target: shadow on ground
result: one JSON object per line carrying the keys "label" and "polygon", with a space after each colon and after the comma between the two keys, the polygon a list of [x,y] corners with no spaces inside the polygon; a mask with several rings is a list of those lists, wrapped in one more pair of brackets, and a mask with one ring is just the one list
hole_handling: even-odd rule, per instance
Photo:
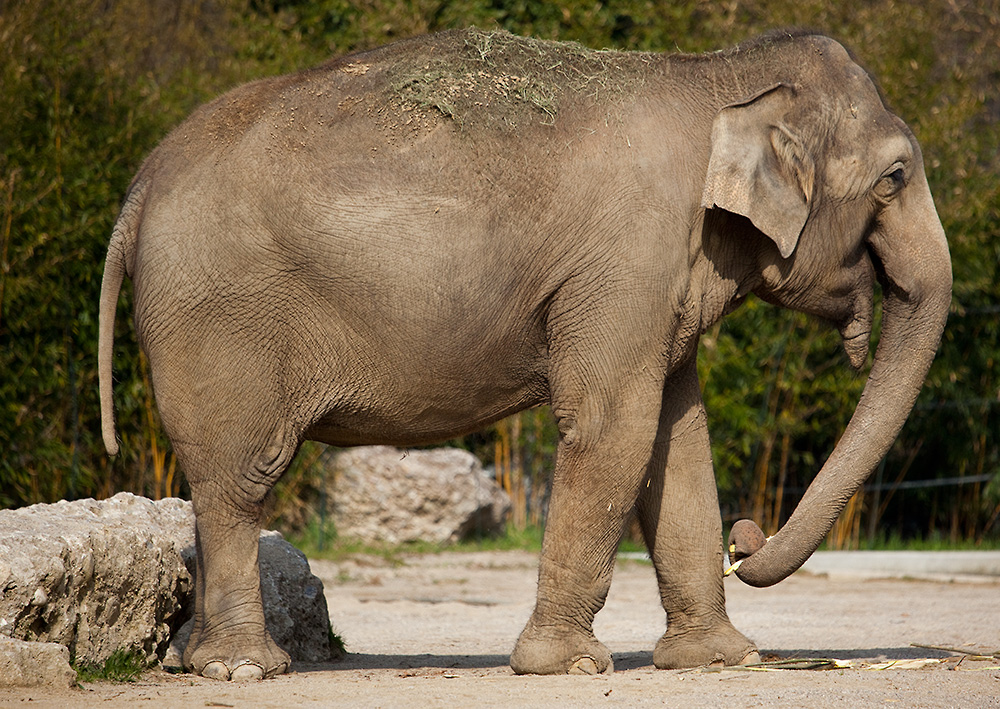
{"label": "shadow on ground", "polygon": [[[509,669],[509,656],[496,654],[466,655],[420,654],[382,654],[350,653],[341,661],[333,663],[295,663],[292,669],[296,672],[325,672],[332,671],[397,669],[402,670],[434,668],[443,670],[456,669]],[[931,658],[940,659],[954,656],[949,652],[917,647],[883,647],[877,648],[834,649],[762,649],[761,656],[767,661],[782,659],[817,658],[881,661]],[[633,670],[652,667],[652,652],[626,652],[614,654],[615,671]]]}

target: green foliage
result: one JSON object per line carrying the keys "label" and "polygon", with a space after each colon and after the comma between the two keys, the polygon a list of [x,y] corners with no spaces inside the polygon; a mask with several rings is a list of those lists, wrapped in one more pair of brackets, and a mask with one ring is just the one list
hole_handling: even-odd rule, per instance
{"label": "green foliage", "polygon": [[275,523],[290,529],[285,536],[288,541],[310,558],[338,560],[358,555],[367,555],[381,558],[395,564],[402,563],[402,556],[406,554],[423,554],[450,551],[490,551],[523,549],[541,551],[542,526],[530,525],[520,528],[509,526],[503,534],[498,536],[485,535],[479,536],[473,535],[452,543],[438,543],[422,541],[407,542],[400,544],[363,542],[339,537],[332,523],[321,523],[318,515],[314,515],[302,529],[289,528],[280,518]]}
{"label": "green foliage", "polygon": [[332,625],[328,625],[328,640],[332,653],[333,659],[342,659],[347,653],[346,644],[342,636],[337,633],[333,630]]}
{"label": "green foliage", "polygon": [[73,668],[77,671],[77,682],[92,682],[103,681],[117,683],[126,683],[135,682],[148,667],[145,657],[141,652],[118,649],[100,665],[94,664],[79,665],[73,662]]}
{"label": "green foliage", "polygon": [[995,538],[979,541],[971,538],[954,540],[946,533],[937,532],[928,534],[919,539],[904,537],[899,531],[891,530],[888,534],[882,533],[865,540],[864,549],[878,551],[961,551],[994,550],[1000,549],[1000,538]]}
{"label": "green foliage", "polygon": [[731,316],[703,337],[699,365],[713,441],[713,451],[724,508],[732,518],[748,516],[761,522],[772,534],[780,524],[783,499],[776,497],[778,488],[806,486],[848,421],[865,381],[848,367],[837,332],[801,314],[778,310],[755,299],[750,299],[736,316]]}
{"label": "green foliage", "polygon": [[[308,557],[338,561],[360,555],[378,557],[397,565],[404,563],[403,557],[407,554],[415,554],[481,551],[502,551],[521,550],[535,552],[541,552],[543,525],[529,524],[519,528],[510,525],[500,536],[473,536],[450,544],[439,544],[427,542],[413,542],[401,544],[376,544],[338,538],[331,525],[326,529],[324,542],[319,543],[320,530],[313,523],[304,532],[287,534],[287,540]],[[619,552],[645,552],[645,546],[640,542],[627,537],[619,543]]]}
{"label": "green foliage", "polygon": [[0,114],[0,134],[6,139],[0,160],[0,184],[3,194],[3,267],[0,279],[0,388],[0,440],[7,442],[0,461],[0,504],[56,499],[93,489],[108,467],[90,454],[99,438],[87,413],[96,406],[95,342],[97,325],[94,304],[99,285],[104,242],[114,220],[121,187],[128,184],[134,165],[154,137],[144,116],[142,94],[133,86],[116,86],[112,73],[100,64],[100,40],[90,37],[67,7],[53,4],[15,8],[3,18],[4,31],[14,38],[2,67],[3,91],[8,108]]}
{"label": "green foliage", "polygon": [[[60,2],[0,2],[0,91],[5,103],[0,115],[0,507],[111,493],[124,489],[156,496],[186,493],[158,422],[147,372],[130,323],[130,290],[123,293],[116,333],[116,404],[124,454],[110,462],[102,451],[96,389],[96,311],[104,253],[119,203],[145,154],[196,105],[238,82],[309,66],[323,59],[425,32],[470,25],[603,48],[696,52],[721,48],[777,26],[813,26],[844,41],[880,80],[889,104],[912,126],[924,149],[928,176],[952,249],[956,287],[952,314],[942,347],[917,407],[879,476],[891,488],[860,503],[873,535],[883,519],[907,537],[917,532],[980,539],[1000,534],[1000,376],[996,362],[1000,339],[1000,110],[1000,7],[995,0],[862,1],[831,3],[819,0],[735,0],[731,2],[625,0],[544,2],[540,0],[167,0],[64,0]],[[751,301],[706,335],[700,359],[722,501],[727,517],[751,514],[770,527],[780,524],[843,430],[865,378],[848,369],[834,333],[804,317]],[[552,470],[556,432],[545,409],[531,411],[459,442],[496,468],[528,509],[544,508],[546,479]],[[294,529],[306,529],[321,492],[321,448],[306,448],[275,494],[275,517]],[[893,480],[989,476],[993,479],[967,485],[894,492]]]}

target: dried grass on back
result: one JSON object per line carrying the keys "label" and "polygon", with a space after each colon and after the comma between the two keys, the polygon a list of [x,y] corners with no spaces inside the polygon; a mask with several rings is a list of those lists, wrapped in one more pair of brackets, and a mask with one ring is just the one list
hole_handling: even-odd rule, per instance
{"label": "dried grass on back", "polygon": [[422,56],[419,61],[402,69],[392,82],[392,88],[407,110],[420,112],[425,120],[436,114],[456,121],[464,129],[486,129],[513,130],[530,123],[553,125],[562,106],[575,99],[606,107],[610,118],[641,86],[655,54],[590,49],[575,43],[564,43],[519,37],[503,31],[487,32],[473,28],[439,35],[432,50]]}

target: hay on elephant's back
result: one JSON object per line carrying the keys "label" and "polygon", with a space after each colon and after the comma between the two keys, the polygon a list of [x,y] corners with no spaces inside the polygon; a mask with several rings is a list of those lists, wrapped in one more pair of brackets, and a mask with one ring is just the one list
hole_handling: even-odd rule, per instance
{"label": "hay on elephant's back", "polygon": [[642,86],[653,56],[645,53],[590,49],[575,43],[563,43],[519,37],[503,31],[485,32],[474,28],[441,34],[406,66],[397,65],[390,87],[406,110],[418,112],[423,119],[445,118],[455,120],[462,128],[513,130],[528,123],[553,124],[561,108],[573,101],[584,101],[594,105],[607,107],[609,117]]}

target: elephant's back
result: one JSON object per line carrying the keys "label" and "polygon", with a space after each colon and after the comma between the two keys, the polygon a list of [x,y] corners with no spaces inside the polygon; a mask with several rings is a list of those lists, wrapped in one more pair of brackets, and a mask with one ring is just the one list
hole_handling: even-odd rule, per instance
{"label": "elephant's back", "polygon": [[655,54],[590,49],[574,43],[560,43],[520,37],[501,31],[485,32],[472,28],[413,38],[341,57],[304,71],[245,84],[202,106],[169,136],[162,147],[191,159],[225,156],[242,146],[289,156],[311,150],[370,149],[379,145],[398,147],[417,144],[442,128],[461,134],[467,145],[494,140],[549,140],[590,121],[598,125],[620,116],[638,93],[655,62]]}

